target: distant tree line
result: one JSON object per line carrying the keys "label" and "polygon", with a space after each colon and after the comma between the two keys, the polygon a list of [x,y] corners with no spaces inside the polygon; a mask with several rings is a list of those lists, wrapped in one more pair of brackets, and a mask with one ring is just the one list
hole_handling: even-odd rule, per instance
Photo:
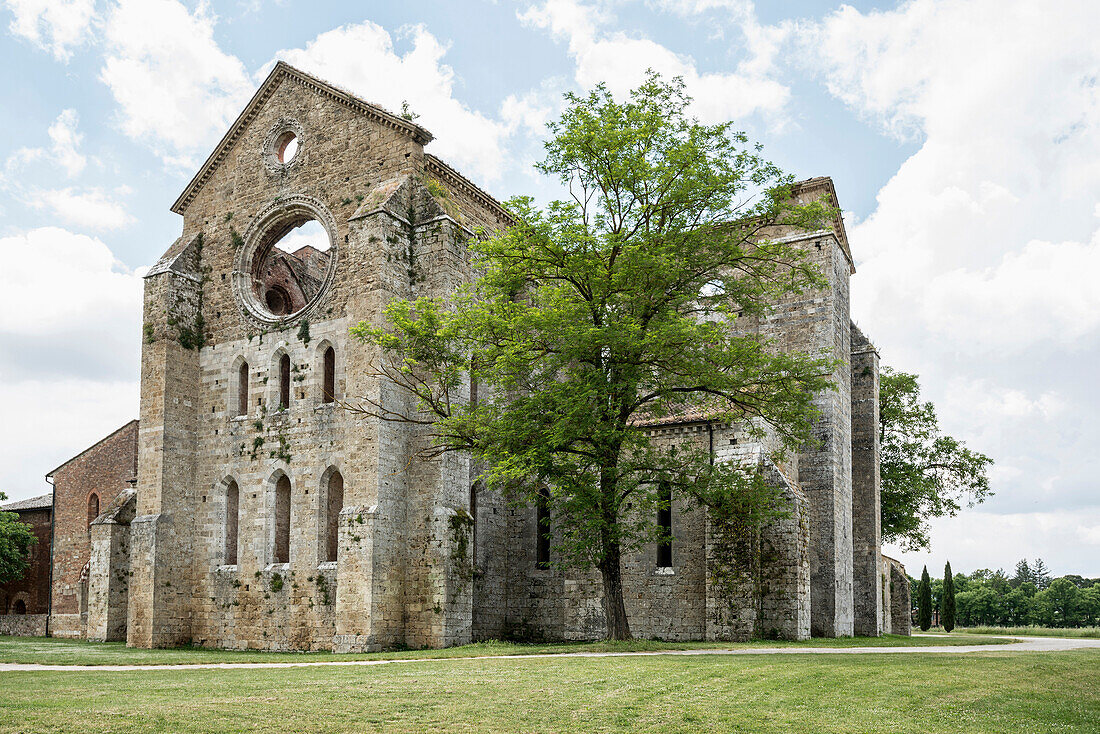
{"label": "distant tree line", "polygon": [[[945,579],[929,579],[926,568],[920,580],[910,577],[918,625],[924,629],[930,626],[934,609],[944,623],[963,627],[1035,625],[1051,627],[1076,627],[1100,625],[1100,578],[1085,578],[1075,574],[1053,579],[1043,560],[1037,559],[1031,563],[1022,558],[1016,565],[1014,574],[1010,576],[1002,570],[979,569],[970,574],[954,573],[950,584],[945,584]],[[950,564],[946,565],[945,573],[950,574]]]}

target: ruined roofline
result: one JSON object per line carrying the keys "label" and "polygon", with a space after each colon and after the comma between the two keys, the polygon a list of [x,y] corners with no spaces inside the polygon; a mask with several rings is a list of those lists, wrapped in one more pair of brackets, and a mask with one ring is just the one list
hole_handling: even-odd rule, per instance
{"label": "ruined roofline", "polygon": [[[139,419],[133,419],[99,440],[87,447],[46,474],[47,479],[55,475],[54,474],[75,460],[114,437],[131,426],[139,423]],[[135,468],[135,477],[136,475],[136,466]]]}
{"label": "ruined roofline", "polygon": [[499,217],[510,225],[515,224],[515,220],[497,199],[473,183],[466,177],[451,166],[436,156],[425,152],[425,163],[426,173],[433,174],[450,183],[456,185],[477,201],[491,210]]}
{"label": "ruined roofline", "polygon": [[433,139],[432,134],[424,128],[389,112],[380,106],[367,102],[336,86],[304,72],[280,60],[254,94],[237,118],[184,190],[170,208],[172,212],[182,215],[191,201],[226,155],[246,126],[255,116],[283,79],[287,79],[363,114],[386,126],[405,132],[420,145],[425,145]]}

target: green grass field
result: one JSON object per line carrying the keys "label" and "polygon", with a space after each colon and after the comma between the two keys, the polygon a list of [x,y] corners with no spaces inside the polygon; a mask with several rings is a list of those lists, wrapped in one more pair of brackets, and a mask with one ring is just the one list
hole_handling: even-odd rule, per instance
{"label": "green grass field", "polygon": [[102,665],[106,664],[157,665],[196,663],[277,662],[501,656],[532,654],[557,654],[575,652],[625,652],[697,649],[731,649],[751,647],[845,647],[986,644],[1003,644],[1007,642],[986,636],[954,635],[944,638],[887,635],[875,638],[814,639],[806,642],[754,641],[749,643],[701,642],[674,643],[653,641],[523,644],[494,641],[444,649],[408,650],[378,653],[356,654],[233,651],[199,648],[158,649],[154,650],[127,648],[124,643],[98,643],[50,638],[0,637],[0,663],[33,663],[57,665]]}
{"label": "green grass field", "polygon": [[671,656],[612,658],[489,658],[473,660],[430,660],[373,667],[315,667],[280,669],[143,670],[134,672],[4,672],[0,689],[0,732],[418,732],[792,732],[810,734],[1085,732],[1096,733],[1100,716],[1100,650],[1013,654],[1010,647],[970,654]]}

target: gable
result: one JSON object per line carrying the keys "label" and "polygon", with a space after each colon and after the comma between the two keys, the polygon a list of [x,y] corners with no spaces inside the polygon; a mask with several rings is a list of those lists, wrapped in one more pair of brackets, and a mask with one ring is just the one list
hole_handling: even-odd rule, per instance
{"label": "gable", "polygon": [[425,145],[433,139],[432,134],[424,128],[389,112],[378,106],[364,101],[345,91],[283,62],[279,61],[184,190],[171,207],[171,211],[182,215],[192,201],[224,159],[249,124],[258,114],[281,83],[286,82],[292,83],[363,115],[380,124],[403,133],[420,145]]}

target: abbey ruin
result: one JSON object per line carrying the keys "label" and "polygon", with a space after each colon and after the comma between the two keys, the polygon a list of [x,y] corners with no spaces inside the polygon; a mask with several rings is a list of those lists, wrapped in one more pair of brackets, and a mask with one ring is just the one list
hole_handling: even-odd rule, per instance
{"label": "abbey ruin", "polygon": [[[94,450],[107,452],[94,482],[68,474],[79,462],[56,469],[55,516],[61,521],[63,497],[75,531],[56,537],[52,633],[154,647],[186,644],[242,649],[362,651],[398,646],[437,647],[510,636],[567,640],[598,638],[605,632],[598,575],[554,567],[552,545],[535,532],[545,513],[553,529],[553,507],[518,507],[479,483],[468,459],[452,452],[431,460],[414,458],[427,439],[416,427],[367,419],[339,407],[345,396],[367,395],[396,406],[409,398],[372,375],[372,348],[348,336],[361,320],[377,322],[389,298],[445,295],[472,278],[464,243],[478,232],[507,227],[509,216],[495,199],[424,149],[433,138],[428,130],[279,62],[171,209],[183,218],[182,234],[145,276],[140,420]],[[865,635],[909,631],[908,582],[900,565],[881,555],[879,517],[878,352],[850,320],[849,289],[854,263],[840,218],[828,230],[777,232],[806,250],[826,278],[825,288],[788,297],[751,327],[788,349],[839,358],[834,389],[818,395],[817,445],[777,463],[771,440],[751,438],[743,426],[715,423],[702,414],[643,426],[663,443],[700,442],[715,459],[765,471],[788,501],[792,512],[761,532],[762,563],[754,582],[732,591],[714,573],[714,536],[705,512],[673,498],[670,547],[649,547],[624,559],[625,597],[634,635],[672,640]],[[831,180],[817,177],[797,185],[797,197],[838,203]],[[86,565],[65,555],[84,542]]]}

